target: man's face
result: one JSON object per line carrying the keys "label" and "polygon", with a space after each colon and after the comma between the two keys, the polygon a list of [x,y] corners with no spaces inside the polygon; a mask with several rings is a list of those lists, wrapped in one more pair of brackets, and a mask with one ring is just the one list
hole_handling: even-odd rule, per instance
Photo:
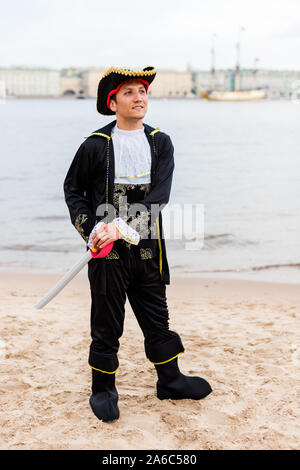
{"label": "man's face", "polygon": [[120,88],[116,94],[116,102],[112,100],[110,102],[110,106],[111,110],[115,112],[117,117],[120,117],[124,119],[143,119],[147,111],[148,103],[148,96],[145,88],[143,84],[137,81],[128,81],[123,84]]}

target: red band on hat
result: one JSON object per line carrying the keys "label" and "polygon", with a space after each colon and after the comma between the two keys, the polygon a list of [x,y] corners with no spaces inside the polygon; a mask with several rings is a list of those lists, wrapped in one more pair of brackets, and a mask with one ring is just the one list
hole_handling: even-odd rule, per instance
{"label": "red band on hat", "polygon": [[109,104],[111,96],[118,92],[118,91],[122,85],[128,81],[135,80],[141,82],[146,88],[146,94],[148,91],[149,83],[142,79],[139,78],[135,79],[128,79],[127,81],[123,82],[115,89],[110,91],[107,98],[107,106],[109,110],[110,108]]}

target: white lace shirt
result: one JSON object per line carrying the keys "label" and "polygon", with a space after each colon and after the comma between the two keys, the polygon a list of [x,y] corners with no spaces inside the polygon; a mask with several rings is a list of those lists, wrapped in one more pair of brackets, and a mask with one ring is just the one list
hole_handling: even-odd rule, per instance
{"label": "white lace shirt", "polygon": [[144,131],[144,127],[136,130],[127,130],[119,129],[116,124],[112,131],[113,136],[112,138],[114,150],[115,162],[115,183],[143,184],[151,182],[151,151],[150,146]]}
{"label": "white lace shirt", "polygon": [[[112,137],[114,150],[115,166],[115,183],[136,184],[140,184],[151,183],[151,149],[143,128],[135,130],[125,130],[119,129],[116,124],[112,131]],[[117,217],[113,221],[120,233],[120,237],[130,243],[136,245],[140,242],[140,234],[121,218]],[[100,221],[93,229],[89,237],[88,245],[93,249],[92,241],[92,237],[99,226],[103,226],[104,222]]]}

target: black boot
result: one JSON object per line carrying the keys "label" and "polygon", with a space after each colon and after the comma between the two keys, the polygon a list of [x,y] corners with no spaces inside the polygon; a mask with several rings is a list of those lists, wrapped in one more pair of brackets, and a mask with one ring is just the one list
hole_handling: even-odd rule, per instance
{"label": "black boot", "polygon": [[155,365],[158,374],[157,389],[157,397],[161,400],[170,398],[171,399],[183,399],[187,398],[194,399],[202,399],[212,392],[211,386],[209,384],[206,380],[200,377],[189,377],[182,374],[178,368],[177,357],[175,359],[166,363],[159,365]]}
{"label": "black boot", "polygon": [[98,419],[107,422],[116,420],[119,418],[118,399],[118,394],[117,390],[115,386],[115,374],[103,373],[92,368],[92,394],[89,401],[91,407],[94,413]]}

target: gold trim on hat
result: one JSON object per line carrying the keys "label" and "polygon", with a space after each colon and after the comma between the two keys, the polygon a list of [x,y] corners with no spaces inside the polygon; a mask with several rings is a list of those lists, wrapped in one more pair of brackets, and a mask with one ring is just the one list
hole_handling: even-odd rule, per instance
{"label": "gold trim on hat", "polygon": [[131,71],[131,70],[114,67],[111,67],[107,70],[106,70],[102,76],[102,79],[112,73],[117,73],[122,75],[131,76],[150,76],[156,74],[156,70],[154,67],[152,70],[148,70],[144,71],[145,70],[137,71]]}

